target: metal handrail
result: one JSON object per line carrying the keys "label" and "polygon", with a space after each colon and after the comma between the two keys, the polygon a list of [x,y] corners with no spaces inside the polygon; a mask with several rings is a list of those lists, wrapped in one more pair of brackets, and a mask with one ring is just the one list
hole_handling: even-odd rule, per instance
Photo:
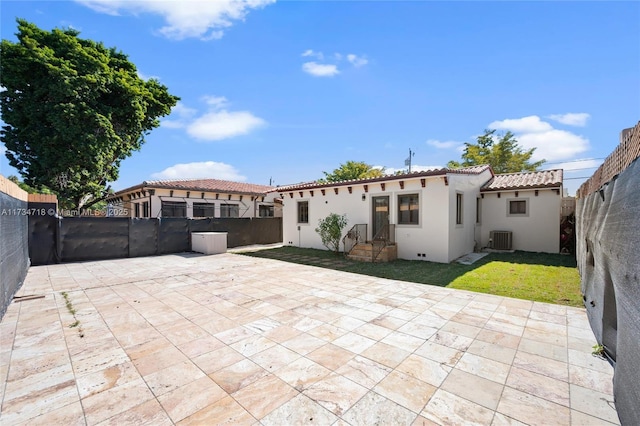
{"label": "metal handrail", "polygon": [[385,224],[378,232],[374,237],[372,241],[372,262],[375,262],[380,253],[381,253],[387,245],[395,244],[395,224]]}
{"label": "metal handrail", "polygon": [[344,237],[342,241],[344,246],[344,255],[346,256],[352,251],[355,246],[361,242],[366,241],[367,231],[367,224],[356,224],[350,229]]}

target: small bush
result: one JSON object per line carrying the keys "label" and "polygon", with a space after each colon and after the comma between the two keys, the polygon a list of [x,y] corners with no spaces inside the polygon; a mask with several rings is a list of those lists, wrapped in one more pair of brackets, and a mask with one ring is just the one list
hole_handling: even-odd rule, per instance
{"label": "small bush", "polygon": [[320,219],[318,227],[314,230],[320,235],[323,245],[325,246],[330,250],[338,254],[340,247],[340,243],[343,228],[347,225],[347,220],[346,215],[340,215],[332,213],[324,219]]}

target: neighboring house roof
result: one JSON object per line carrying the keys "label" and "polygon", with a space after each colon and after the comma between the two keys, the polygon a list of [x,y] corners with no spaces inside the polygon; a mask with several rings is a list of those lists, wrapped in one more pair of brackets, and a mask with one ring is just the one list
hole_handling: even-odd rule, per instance
{"label": "neighboring house roof", "polygon": [[161,189],[185,190],[240,194],[263,195],[275,188],[272,186],[237,182],[215,179],[182,179],[180,180],[165,180],[145,181],[141,184],[114,193],[108,198],[118,197],[136,190],[152,188]]}
{"label": "neighboring house roof", "polygon": [[496,175],[489,181],[481,187],[481,192],[522,189],[553,188],[562,186],[563,180],[563,173],[562,169],[555,169],[533,172],[527,172],[503,174]]}
{"label": "neighboring house roof", "polygon": [[413,178],[436,176],[444,176],[448,174],[467,174],[472,175],[479,174],[485,171],[489,170],[493,176],[493,171],[489,165],[476,166],[457,169],[444,168],[394,175],[387,175],[379,177],[348,180],[333,182],[318,182],[316,181],[277,187],[271,190],[273,192],[283,192],[304,189],[311,189],[338,186],[343,186],[357,184],[363,184]]}

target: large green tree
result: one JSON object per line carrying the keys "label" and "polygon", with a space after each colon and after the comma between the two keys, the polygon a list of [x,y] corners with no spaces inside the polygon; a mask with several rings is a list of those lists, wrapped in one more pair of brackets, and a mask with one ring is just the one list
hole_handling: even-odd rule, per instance
{"label": "large green tree", "polygon": [[492,130],[485,130],[484,134],[477,137],[476,144],[466,143],[461,162],[453,161],[448,162],[448,167],[455,168],[489,164],[496,173],[511,173],[529,171],[536,171],[546,160],[542,160],[535,162],[531,162],[531,158],[536,148],[525,150],[519,145],[515,137],[510,131],[502,135],[496,135],[496,129]]}
{"label": "large green tree", "polygon": [[18,19],[17,43],[2,39],[0,50],[0,85],[5,88],[0,94],[3,125],[0,137],[7,147],[6,156],[23,177],[26,184],[33,187],[48,187],[56,193],[62,206],[66,208],[78,208],[86,207],[104,198],[110,190],[108,183],[117,179],[121,161],[140,149],[148,133],[159,125],[159,117],[168,115],[179,98],[170,94],[167,88],[154,79],[146,80],[140,78],[135,67],[122,52],[93,41],[79,38],[79,32],[73,29],[57,29],[46,31],[27,21]]}
{"label": "large green tree", "polygon": [[337,182],[347,180],[381,177],[384,173],[384,169],[376,168],[364,162],[348,161],[346,163],[340,164],[339,168],[335,169],[330,173],[323,171],[325,177],[319,180],[319,182]]}

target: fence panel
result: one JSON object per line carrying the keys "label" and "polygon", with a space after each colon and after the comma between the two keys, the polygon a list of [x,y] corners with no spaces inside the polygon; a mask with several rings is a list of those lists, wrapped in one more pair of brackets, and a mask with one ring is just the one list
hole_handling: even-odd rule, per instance
{"label": "fence panel", "polygon": [[129,256],[129,218],[74,217],[71,218],[60,218],[59,237],[59,243],[60,257],[62,261],[79,261],[100,259],[125,258]]}

